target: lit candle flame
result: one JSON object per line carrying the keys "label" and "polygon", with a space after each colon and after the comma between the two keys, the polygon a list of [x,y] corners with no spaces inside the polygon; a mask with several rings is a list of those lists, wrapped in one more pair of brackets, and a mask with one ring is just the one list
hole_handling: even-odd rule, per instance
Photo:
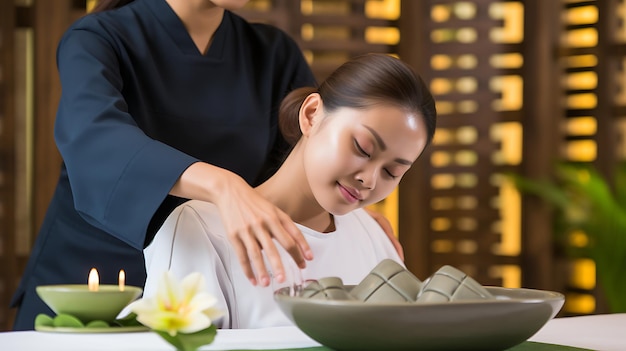
{"label": "lit candle flame", "polygon": [[98,291],[99,287],[99,276],[97,271],[96,268],[92,268],[89,273],[88,280],[88,290],[91,291]]}
{"label": "lit candle flame", "polygon": [[119,284],[119,289],[120,291],[124,291],[125,285],[125,273],[123,269],[119,271],[119,276],[118,280]]}

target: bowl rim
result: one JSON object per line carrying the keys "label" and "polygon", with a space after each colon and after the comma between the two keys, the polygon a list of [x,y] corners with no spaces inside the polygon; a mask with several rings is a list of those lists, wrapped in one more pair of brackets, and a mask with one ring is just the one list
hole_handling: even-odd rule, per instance
{"label": "bowl rim", "polygon": [[366,302],[355,300],[332,300],[309,298],[301,296],[291,296],[282,292],[289,288],[284,288],[277,290],[273,293],[275,299],[288,300],[300,303],[306,303],[314,305],[325,305],[344,306],[348,307],[353,306],[361,306],[366,303],[369,308],[384,307],[400,307],[405,308],[409,306],[435,306],[444,305],[449,306],[454,305],[458,306],[462,305],[489,304],[526,303],[530,304],[555,302],[565,300],[564,294],[555,291],[527,288],[509,288],[493,286],[484,286],[488,291],[493,293],[499,291],[503,292],[508,291],[527,292],[535,294],[543,294],[543,297],[534,296],[530,297],[511,297],[500,294],[494,294],[496,299],[467,299],[455,301],[435,302],[413,302],[409,301],[401,302]]}
{"label": "bowl rim", "polygon": [[48,285],[40,285],[36,287],[36,290],[50,291],[59,292],[75,292],[79,293],[86,292],[137,292],[137,291],[141,292],[144,290],[140,287],[129,285],[125,285],[123,290],[119,290],[119,285],[109,284],[100,284],[98,288],[103,290],[95,291],[90,291],[87,284],[50,284]]}

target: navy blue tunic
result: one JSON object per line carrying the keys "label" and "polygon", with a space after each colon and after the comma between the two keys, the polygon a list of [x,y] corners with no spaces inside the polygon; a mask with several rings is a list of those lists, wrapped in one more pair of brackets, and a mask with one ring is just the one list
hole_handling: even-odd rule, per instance
{"label": "navy blue tunic", "polygon": [[63,90],[55,126],[55,139],[63,159],[59,181],[20,285],[11,304],[19,308],[13,329],[32,329],[35,316],[39,313],[53,314],[36,295],[35,286],[47,284],[86,283],[89,269],[96,266],[102,284],[116,284],[118,271],[125,269],[128,285],[144,286],[145,272],[142,251],[171,210],[184,200],[167,195],[173,185],[188,166],[200,160],[234,171],[253,185],[261,181],[285,147],[277,127],[277,112],[281,100],[289,91],[298,87],[316,85],[313,76],[296,43],[277,28],[262,24],[251,24],[227,10],[207,53],[200,53],[179,18],[164,0],[137,0],[119,9],[85,16],[70,27],[61,40],[57,53],[57,61]]}

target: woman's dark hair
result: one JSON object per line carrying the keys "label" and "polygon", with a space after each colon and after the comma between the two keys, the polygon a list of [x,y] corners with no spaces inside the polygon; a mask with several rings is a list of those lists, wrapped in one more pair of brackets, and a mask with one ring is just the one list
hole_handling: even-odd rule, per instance
{"label": "woman's dark hair", "polygon": [[118,8],[132,2],[134,0],[98,0],[97,3],[91,11],[92,13],[105,11],[108,10]]}
{"label": "woman's dark hair", "polygon": [[301,136],[298,118],[300,108],[306,97],[313,92],[318,92],[324,104],[324,110],[329,113],[339,108],[344,107],[362,109],[377,104],[391,104],[422,117],[427,131],[427,145],[431,142],[436,126],[436,112],[434,100],[429,90],[421,78],[403,61],[385,54],[365,54],[346,62],[333,72],[318,88],[302,88],[294,90],[283,100],[279,112],[279,124],[282,135],[291,145],[295,145]]}

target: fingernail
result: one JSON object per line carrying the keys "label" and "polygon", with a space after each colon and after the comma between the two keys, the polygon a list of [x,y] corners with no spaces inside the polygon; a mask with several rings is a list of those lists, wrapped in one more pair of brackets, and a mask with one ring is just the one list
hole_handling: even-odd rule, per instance
{"label": "fingernail", "polygon": [[269,285],[270,281],[269,282],[269,277],[262,277],[261,280],[261,285],[264,286],[264,287]]}
{"label": "fingernail", "polygon": [[284,282],[284,275],[282,273],[278,273],[275,278],[276,278],[277,282],[281,283]]}
{"label": "fingernail", "polygon": [[249,280],[252,285],[255,286],[257,285],[257,280],[253,278],[250,278]]}
{"label": "fingernail", "polygon": [[308,260],[312,260],[314,258],[313,256],[313,252],[311,250],[307,250],[305,253],[305,255]]}

